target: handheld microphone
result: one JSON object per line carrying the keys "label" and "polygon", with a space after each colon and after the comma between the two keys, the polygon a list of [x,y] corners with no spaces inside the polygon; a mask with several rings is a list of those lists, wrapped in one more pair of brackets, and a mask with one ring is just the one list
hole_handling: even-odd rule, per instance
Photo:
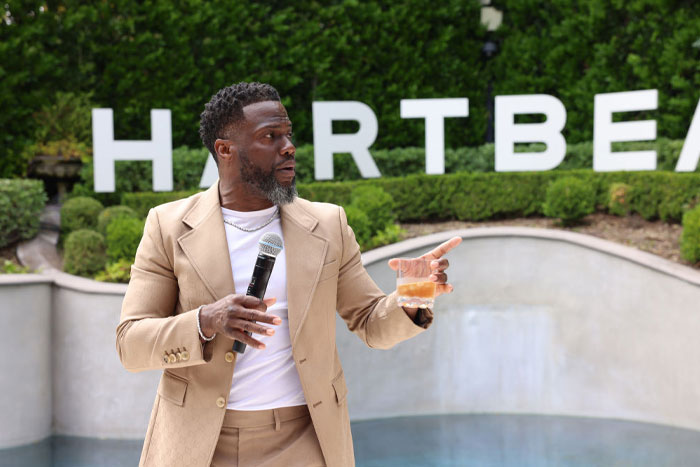
{"label": "handheld microphone", "polygon": [[[283,242],[281,237],[275,233],[269,232],[262,235],[258,243],[259,251],[250,283],[247,290],[246,295],[256,297],[262,300],[265,294],[269,279],[277,256],[283,250]],[[233,350],[239,353],[243,353],[246,347],[245,343],[238,341],[234,341]],[[249,331],[244,331],[247,335],[251,335]]]}

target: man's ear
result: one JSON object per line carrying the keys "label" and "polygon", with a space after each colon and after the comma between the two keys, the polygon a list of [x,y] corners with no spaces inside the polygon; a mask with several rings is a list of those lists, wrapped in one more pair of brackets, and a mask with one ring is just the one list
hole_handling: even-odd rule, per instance
{"label": "man's ear", "polygon": [[233,159],[237,158],[237,148],[234,142],[230,140],[220,139],[216,139],[214,146],[215,151],[219,161],[225,162],[229,162]]}

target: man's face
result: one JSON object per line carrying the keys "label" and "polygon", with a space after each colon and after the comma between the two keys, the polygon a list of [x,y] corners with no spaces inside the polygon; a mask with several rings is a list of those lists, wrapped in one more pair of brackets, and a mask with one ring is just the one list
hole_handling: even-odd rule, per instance
{"label": "man's face", "polygon": [[235,131],[240,163],[240,177],[253,194],[264,197],[276,205],[291,203],[296,196],[295,177],[295,147],[292,142],[292,124],[283,105],[276,101],[266,101],[248,105],[243,109],[244,119]]}

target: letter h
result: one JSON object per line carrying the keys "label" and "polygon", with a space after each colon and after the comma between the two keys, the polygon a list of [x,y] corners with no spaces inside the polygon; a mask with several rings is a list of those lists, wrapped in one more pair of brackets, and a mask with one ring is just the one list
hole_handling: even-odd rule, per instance
{"label": "letter h", "polygon": [[152,181],[154,191],[169,191],[173,190],[172,166],[171,113],[166,109],[151,109],[151,141],[126,140],[114,141],[113,110],[108,108],[92,109],[94,184],[95,192],[115,192],[115,161],[124,161],[149,160],[153,162]]}

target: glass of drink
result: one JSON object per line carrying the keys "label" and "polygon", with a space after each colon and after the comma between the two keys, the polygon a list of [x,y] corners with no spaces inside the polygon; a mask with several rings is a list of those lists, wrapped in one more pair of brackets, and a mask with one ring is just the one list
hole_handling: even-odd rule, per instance
{"label": "glass of drink", "polygon": [[434,301],[436,290],[436,283],[430,280],[432,272],[430,265],[431,260],[423,259],[399,259],[399,263],[397,271],[397,280],[398,302],[399,306],[414,308],[432,308]]}

